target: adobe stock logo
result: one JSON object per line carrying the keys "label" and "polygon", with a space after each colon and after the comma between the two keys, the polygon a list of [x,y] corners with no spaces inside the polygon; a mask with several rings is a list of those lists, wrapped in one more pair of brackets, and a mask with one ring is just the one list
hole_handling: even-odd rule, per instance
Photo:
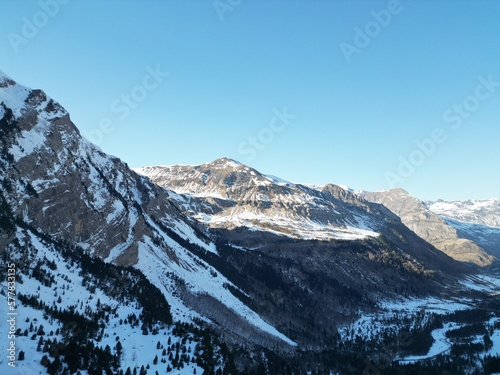
{"label": "adobe stock logo", "polygon": [[26,45],[39,34],[40,30],[47,26],[50,20],[58,15],[60,10],[60,6],[68,4],[70,0],[40,0],[36,3],[40,6],[40,10],[35,12],[30,18],[24,17],[21,19],[22,23],[20,34],[11,32],[7,35],[9,42],[15,53],[19,53],[21,45]]}
{"label": "adobe stock logo", "polygon": [[246,156],[248,161],[254,160],[258,153],[266,148],[266,145],[270,144],[274,139],[276,134],[280,133],[286,129],[292,119],[296,118],[296,115],[288,113],[286,107],[283,107],[282,112],[275,108],[273,110],[274,115],[271,119],[268,126],[260,129],[256,136],[249,136],[246,141],[242,142],[238,147],[238,151],[241,155]]}
{"label": "adobe stock logo", "polygon": [[169,74],[160,70],[160,66],[157,64],[154,70],[150,65],[146,67],[147,74],[143,77],[140,84],[135,86],[128,93],[123,93],[117,98],[110,103],[110,111],[115,114],[117,118],[114,121],[112,117],[106,117],[101,119],[97,128],[88,131],[82,130],[83,135],[90,141],[97,145],[103,141],[104,135],[112,133],[116,128],[116,124],[117,120],[123,121],[135,110],[139,107],[140,103],[146,100],[150,92],[158,88],[168,76]]}
{"label": "adobe stock logo", "polygon": [[355,33],[352,44],[342,41],[339,46],[348,64],[351,63],[353,54],[360,54],[362,50],[369,46],[372,40],[380,34],[384,28],[388,27],[394,16],[399,14],[404,10],[399,0],[390,0],[387,4],[387,9],[383,9],[379,11],[372,10],[370,13],[372,17],[372,20],[368,21],[363,28],[357,26],[353,28]]}
{"label": "adobe stock logo", "polygon": [[229,12],[233,12],[236,7],[242,4],[243,0],[213,0],[212,4],[218,16],[220,21],[224,21],[225,15],[225,13]]}
{"label": "adobe stock logo", "polygon": [[[396,173],[387,171],[384,175],[387,183],[391,188],[399,186],[407,179],[437,151],[439,145],[444,143],[449,139],[448,130],[443,127],[436,127],[432,131],[429,137],[422,139],[416,139],[414,143],[416,147],[406,157],[399,155],[399,164]],[[449,108],[444,111],[442,118],[444,122],[451,125],[451,130],[457,131],[466,120],[470,118],[472,114],[480,109],[482,103],[489,99],[500,86],[500,81],[495,81],[491,73],[486,79],[483,75],[478,77],[479,82],[476,86],[473,94],[467,96],[458,103],[455,103]]]}

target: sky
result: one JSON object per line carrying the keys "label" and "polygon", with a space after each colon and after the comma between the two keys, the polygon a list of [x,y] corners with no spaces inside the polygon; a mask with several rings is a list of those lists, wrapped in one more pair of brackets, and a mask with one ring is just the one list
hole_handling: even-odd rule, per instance
{"label": "sky", "polygon": [[489,199],[500,196],[500,1],[392,0],[388,1],[306,0],[191,0],[147,1],[48,0],[30,1],[6,0],[0,1],[0,69],[23,85],[41,89],[64,106],[83,135],[109,153],[136,167],[152,165],[199,164],[227,156],[262,172],[294,182],[318,184],[334,183],[371,191],[402,187],[421,200]]}

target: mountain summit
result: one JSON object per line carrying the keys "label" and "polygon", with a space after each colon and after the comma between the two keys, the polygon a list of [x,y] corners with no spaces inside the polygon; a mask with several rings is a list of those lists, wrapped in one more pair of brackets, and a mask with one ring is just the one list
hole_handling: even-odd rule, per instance
{"label": "mountain summit", "polygon": [[272,176],[265,175],[252,168],[230,159],[222,158],[209,163],[193,166],[164,166],[137,168],[137,172],[151,178],[153,182],[184,195],[177,201],[183,210],[189,210],[196,219],[211,226],[228,228],[245,227],[286,235],[294,238],[313,239],[360,239],[368,237],[377,237],[381,220],[390,219],[397,220],[397,217],[387,217],[388,211],[363,200],[335,185],[328,185],[319,190],[304,185],[291,183]]}

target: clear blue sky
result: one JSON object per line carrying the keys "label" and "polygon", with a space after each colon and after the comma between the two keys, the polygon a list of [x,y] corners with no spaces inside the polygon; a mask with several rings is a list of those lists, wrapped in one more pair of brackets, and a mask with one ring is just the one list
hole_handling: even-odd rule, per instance
{"label": "clear blue sky", "polygon": [[219,1],[98,1],[64,0],[25,1],[8,0],[0,2],[0,69],[28,87],[42,88],[70,112],[74,123],[106,152],[118,156],[132,167],[161,164],[196,164],[227,156],[260,170],[295,182],[344,184],[356,189],[379,190],[399,185],[421,199],[482,199],[500,197],[500,1],[346,1],[223,0]]}

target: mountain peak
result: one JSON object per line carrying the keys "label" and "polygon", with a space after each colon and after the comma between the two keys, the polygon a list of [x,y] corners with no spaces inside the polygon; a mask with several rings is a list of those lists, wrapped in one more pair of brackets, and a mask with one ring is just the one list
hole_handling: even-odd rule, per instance
{"label": "mountain peak", "polygon": [[64,117],[68,114],[62,106],[47,95],[41,89],[32,89],[18,83],[0,70],[0,102],[13,111],[15,117],[19,118],[27,111],[34,111],[45,120],[50,120]]}
{"label": "mountain peak", "polygon": [[219,166],[225,166],[236,167],[244,165],[233,159],[226,157],[222,157],[217,159],[216,159],[212,162],[208,164],[211,164]]}
{"label": "mountain peak", "polygon": [[16,84],[14,80],[12,80],[12,78],[6,74],[0,69],[0,89],[3,88],[5,88]]}

